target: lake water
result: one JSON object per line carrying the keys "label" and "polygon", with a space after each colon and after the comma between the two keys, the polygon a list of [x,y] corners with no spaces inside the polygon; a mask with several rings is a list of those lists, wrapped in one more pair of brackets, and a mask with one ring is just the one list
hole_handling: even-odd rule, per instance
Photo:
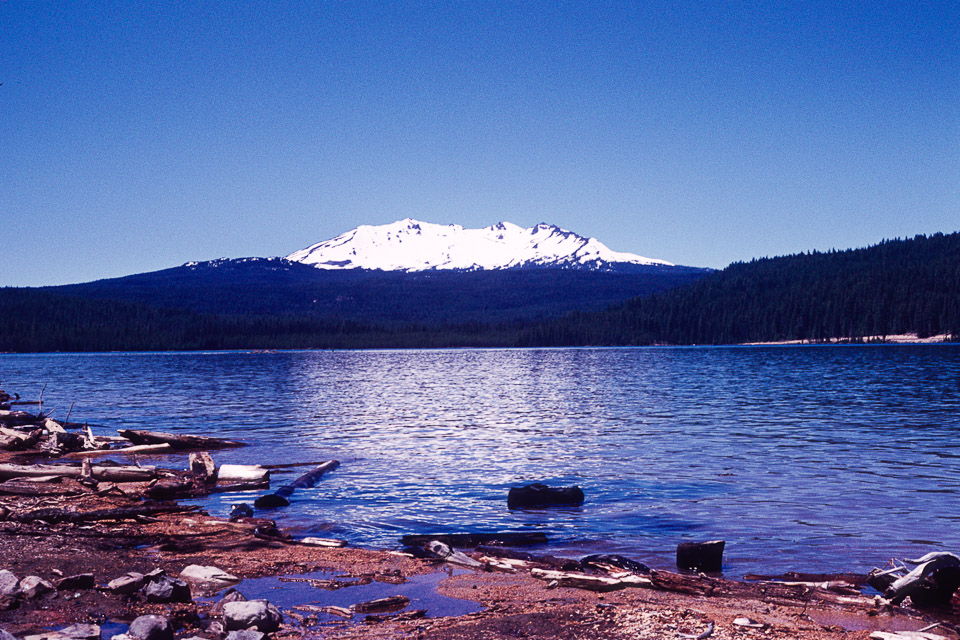
{"label": "lake water", "polygon": [[[934,550],[960,550],[960,347],[943,345],[891,346],[770,347],[239,353],[41,354],[0,356],[0,387],[34,399],[45,383],[44,404],[62,419],[73,402],[72,419],[110,426],[197,433],[245,440],[253,446],[214,454],[215,461],[264,464],[339,459],[343,465],[313,488],[294,493],[292,507],[270,513],[283,529],[303,535],[342,537],[357,545],[393,548],[402,534],[444,531],[543,530],[552,538],[548,551],[556,554],[619,553],[669,569],[678,541],[726,539],[726,571],[730,576],[753,571],[856,571]],[[537,481],[582,487],[587,499],[581,508],[510,512],[505,505],[508,487]],[[224,494],[203,502],[214,515],[226,515],[232,502],[252,501],[252,494]],[[277,487],[306,468],[275,476]],[[183,455],[155,462],[183,466]]]}

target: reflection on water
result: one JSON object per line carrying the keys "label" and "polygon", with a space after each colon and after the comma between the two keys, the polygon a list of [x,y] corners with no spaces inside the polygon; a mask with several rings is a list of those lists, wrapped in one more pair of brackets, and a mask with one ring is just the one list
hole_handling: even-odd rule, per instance
{"label": "reflection on water", "polygon": [[[960,443],[960,348],[952,346],[857,347],[685,348],[455,351],[0,355],[1,386],[30,397],[46,383],[45,402],[62,416],[74,400],[73,417],[118,428],[180,430],[245,439],[255,446],[214,455],[218,462],[282,462],[339,459],[344,464],[315,487],[295,493],[293,507],[276,514],[286,528],[346,538],[357,544],[394,547],[401,532],[543,528],[556,542],[554,551],[577,554],[600,551],[628,554],[656,566],[669,566],[679,539],[727,539],[727,571],[855,570],[936,548],[960,550]],[[582,486],[588,499],[582,507],[544,511],[508,511],[505,496],[510,485],[535,481]],[[213,497],[209,509],[226,514],[228,502],[251,500],[247,494]]]}

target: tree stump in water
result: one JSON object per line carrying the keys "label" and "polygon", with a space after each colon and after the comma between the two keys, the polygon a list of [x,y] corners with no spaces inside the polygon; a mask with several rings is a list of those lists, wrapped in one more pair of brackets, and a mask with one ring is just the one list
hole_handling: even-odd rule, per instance
{"label": "tree stump in water", "polygon": [[708,573],[720,573],[722,569],[722,562],[725,543],[722,539],[699,543],[680,543],[677,548],[677,557],[676,562],[679,569],[693,570]]}
{"label": "tree stump in water", "polygon": [[584,501],[584,494],[580,486],[564,487],[550,487],[541,483],[535,483],[521,487],[512,487],[508,494],[508,508],[530,508],[554,506],[580,506]]}

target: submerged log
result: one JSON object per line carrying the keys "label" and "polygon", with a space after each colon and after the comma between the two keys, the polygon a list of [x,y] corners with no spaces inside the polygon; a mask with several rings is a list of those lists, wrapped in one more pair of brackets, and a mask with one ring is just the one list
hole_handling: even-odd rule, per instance
{"label": "submerged log", "polygon": [[186,434],[175,434],[137,430],[122,429],[117,432],[135,444],[160,444],[167,443],[175,449],[213,449],[243,447],[246,443],[211,437]]}
{"label": "submerged log", "polygon": [[308,473],[299,477],[293,482],[282,487],[272,494],[268,494],[257,499],[254,503],[255,508],[266,509],[288,506],[290,504],[287,499],[295,490],[314,486],[324,473],[334,470],[340,465],[339,461],[332,460],[323,463]]}
{"label": "submerged log", "polygon": [[423,535],[417,534],[405,535],[400,539],[404,545],[413,546],[424,546],[435,539],[453,547],[474,547],[479,545],[502,546],[529,546],[545,544],[549,541],[543,532],[500,532],[498,533],[453,533],[447,534],[439,533]]}
{"label": "submerged log", "polygon": [[[29,465],[0,464],[0,479],[51,476],[74,478],[79,479],[83,473],[81,467],[58,465],[45,465],[41,464]],[[119,482],[142,482],[154,479],[157,475],[155,467],[111,466],[92,466],[91,471],[92,477],[98,481]]]}
{"label": "submerged log", "polygon": [[399,610],[404,608],[410,604],[410,600],[405,596],[398,595],[354,604],[349,608],[356,613],[368,613]]}

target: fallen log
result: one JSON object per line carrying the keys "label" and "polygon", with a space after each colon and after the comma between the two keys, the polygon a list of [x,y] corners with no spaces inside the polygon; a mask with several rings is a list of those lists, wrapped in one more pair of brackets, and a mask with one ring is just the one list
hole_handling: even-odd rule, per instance
{"label": "fallen log", "polygon": [[308,473],[299,477],[291,483],[282,487],[272,494],[268,494],[257,498],[254,503],[255,508],[266,509],[288,506],[290,504],[287,499],[296,489],[313,487],[325,472],[335,470],[339,465],[339,461],[332,460],[323,463]]}
{"label": "fallen log", "polygon": [[269,480],[270,476],[269,470],[265,467],[257,465],[224,464],[219,467],[217,474],[218,481],[226,482],[231,481],[258,481]]}
{"label": "fallen log", "polygon": [[474,547],[478,545],[503,546],[529,546],[545,544],[549,541],[543,532],[501,532],[499,533],[458,533],[444,534],[440,533],[423,535],[419,534],[404,535],[401,540],[404,545],[413,546],[424,546],[435,539],[453,547]]}
{"label": "fallen log", "polygon": [[118,454],[160,454],[172,452],[174,450],[172,446],[166,443],[161,444],[137,445],[115,449],[99,449],[78,451],[65,454],[61,458],[76,459],[85,459],[91,457]]}
{"label": "fallen log", "polygon": [[0,427],[0,449],[12,451],[27,449],[33,447],[39,439],[41,434],[41,429],[36,429],[26,432],[4,427]]}
{"label": "fallen log", "polygon": [[791,571],[780,574],[747,574],[743,576],[743,580],[750,581],[806,582],[827,582],[840,581],[859,586],[866,585],[869,577],[868,574],[846,573],[806,573]]}
{"label": "fallen log", "polygon": [[75,512],[55,508],[41,509],[11,516],[9,519],[24,522],[42,521],[50,523],[68,522],[73,523],[91,522],[105,520],[139,519],[143,517],[163,513],[171,513],[194,512],[200,510],[199,506],[192,505],[188,506],[173,504],[144,504],[128,507],[98,510],[86,512]]}
{"label": "fallen log", "polygon": [[[0,464],[0,479],[47,476],[65,477],[79,479],[83,473],[81,467],[77,466],[35,464],[31,465]],[[92,477],[98,481],[117,482],[140,482],[152,480],[157,476],[156,469],[152,467],[115,466],[94,466],[91,470]]]}
{"label": "fallen log", "polygon": [[350,607],[353,612],[360,613],[368,613],[401,610],[410,604],[410,599],[405,596],[397,595],[355,604]]}
{"label": "fallen log", "polygon": [[220,493],[238,491],[261,490],[270,488],[270,479],[245,482],[234,482],[218,484],[206,489],[208,493]]}
{"label": "fallen log", "polygon": [[138,430],[122,429],[117,432],[135,444],[169,444],[175,449],[213,449],[243,447],[245,443],[212,437],[186,434],[175,434]]}
{"label": "fallen log", "polygon": [[651,588],[653,585],[650,579],[632,574],[625,574],[617,576],[597,576],[580,573],[548,570],[533,568],[530,576],[547,581],[557,581],[559,586],[577,588],[599,592],[608,592],[633,587]]}

